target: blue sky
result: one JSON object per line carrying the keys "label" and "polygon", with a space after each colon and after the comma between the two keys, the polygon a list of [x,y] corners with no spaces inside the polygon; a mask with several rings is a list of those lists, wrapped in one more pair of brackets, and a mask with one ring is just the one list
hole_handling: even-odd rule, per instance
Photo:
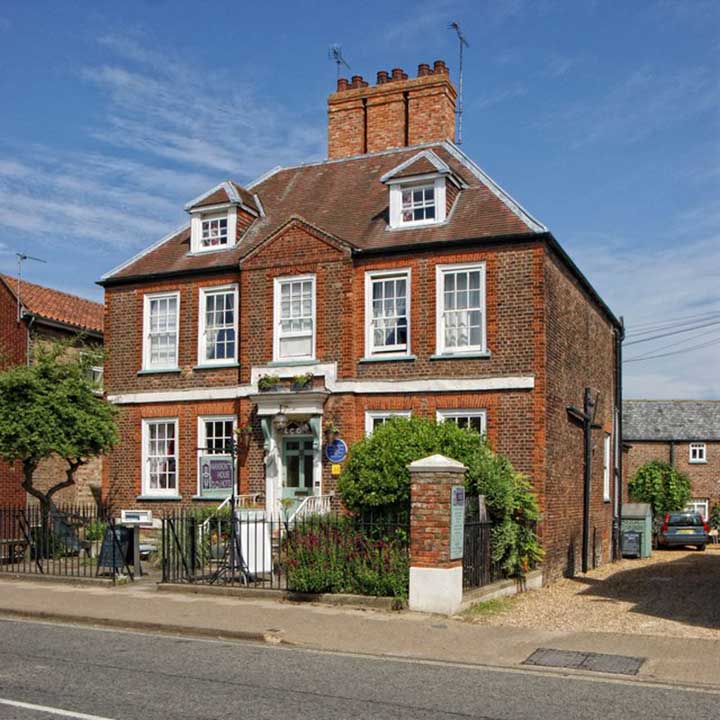
{"label": "blue sky", "polygon": [[[273,166],[323,158],[325,154],[325,99],[334,86],[335,68],[326,57],[329,44],[340,42],[354,72],[373,80],[377,70],[401,67],[413,75],[419,63],[444,58],[455,73],[458,49],[447,22],[459,19],[471,44],[466,56],[464,149],[524,206],[549,226],[632,333],[653,323],[720,312],[720,167],[718,113],[720,102],[720,4],[712,0],[636,0],[630,3],[572,0],[438,0],[400,3],[374,2],[204,3],[163,0],[67,3],[7,0],[0,7],[0,202],[0,270],[14,273],[17,249],[47,259],[49,264],[27,263],[26,278],[101,300],[102,292],[94,283],[101,274],[185,221],[182,204],[227,177],[246,183]],[[626,348],[627,358],[680,351],[672,356],[625,365],[628,397],[720,397],[720,343],[720,325]]]}

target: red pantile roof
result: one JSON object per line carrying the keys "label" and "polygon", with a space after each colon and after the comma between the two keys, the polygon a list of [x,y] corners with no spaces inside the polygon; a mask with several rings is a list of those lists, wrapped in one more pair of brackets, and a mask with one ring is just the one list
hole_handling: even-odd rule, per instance
{"label": "red pantile roof", "polygon": [[360,250],[426,245],[435,242],[529,234],[546,230],[499,188],[451,143],[442,142],[427,145],[464,185],[446,222],[436,225],[394,230],[388,230],[388,188],[379,180],[388,172],[418,154],[420,147],[409,148],[282,169],[269,174],[244,192],[258,196],[265,214],[252,224],[237,246],[227,251],[190,255],[190,231],[187,227],[108,274],[104,279],[113,282],[132,277],[233,266],[287,222],[292,216],[301,216],[304,220]]}
{"label": "red pantile roof", "polygon": [[[64,324],[76,328],[101,333],[103,332],[104,305],[84,298],[22,280],[20,284],[20,294],[21,302],[26,311],[45,319]],[[17,300],[18,282],[16,277],[0,274],[0,278]]]}

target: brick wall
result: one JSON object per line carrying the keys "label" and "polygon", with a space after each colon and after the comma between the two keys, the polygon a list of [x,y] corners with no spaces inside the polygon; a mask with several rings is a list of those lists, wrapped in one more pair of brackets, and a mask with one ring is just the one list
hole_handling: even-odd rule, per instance
{"label": "brick wall", "polygon": [[[693,498],[709,500],[709,510],[716,504],[720,504],[720,442],[706,442],[706,463],[689,463],[689,442],[675,442],[672,455],[675,468],[690,476]],[[653,460],[660,460],[669,463],[671,459],[670,442],[629,441],[629,447],[625,455],[624,473],[626,481],[632,477],[642,465]]]}
{"label": "brick wall", "polygon": [[[595,420],[602,428],[592,431],[592,464],[590,530],[590,555],[592,564],[594,536],[596,557],[602,562],[610,560],[612,544],[613,503],[603,501],[603,441],[605,433],[611,433],[613,428],[615,350],[613,328],[607,319],[587,300],[586,295],[552,252],[547,251],[543,265],[544,271],[540,281],[544,283],[545,315],[544,345],[547,360],[541,381],[546,386],[544,411],[546,419],[546,473],[542,505],[543,516],[542,535],[546,553],[546,572],[550,577],[579,570],[581,565],[583,498],[583,431],[579,424],[568,417],[567,410],[569,404],[582,409],[584,388],[588,386],[601,392]],[[611,477],[611,498],[614,491]]]}
{"label": "brick wall", "polygon": [[443,61],[436,61],[432,69],[426,64],[418,66],[418,77],[410,79],[401,69],[394,69],[391,75],[383,71],[378,73],[378,83],[372,87],[359,76],[354,76],[350,84],[344,79],[338,80],[338,91],[328,97],[328,155],[330,159],[346,157],[439,140],[454,139],[456,91]]}

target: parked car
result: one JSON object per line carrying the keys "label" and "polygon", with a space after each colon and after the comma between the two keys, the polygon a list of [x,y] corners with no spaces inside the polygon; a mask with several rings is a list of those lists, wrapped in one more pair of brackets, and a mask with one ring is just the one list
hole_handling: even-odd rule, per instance
{"label": "parked car", "polygon": [[705,550],[706,544],[710,541],[708,524],[698,512],[668,512],[664,517],[661,524],[656,533],[656,544],[658,548],[676,546],[694,546],[699,550]]}

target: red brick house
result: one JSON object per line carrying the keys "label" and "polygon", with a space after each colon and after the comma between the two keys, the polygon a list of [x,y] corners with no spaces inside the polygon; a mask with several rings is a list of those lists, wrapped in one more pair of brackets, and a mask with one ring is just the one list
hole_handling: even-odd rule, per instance
{"label": "red brick house", "polygon": [[[341,79],[328,101],[329,160],[273,170],[244,188],[229,179],[186,205],[191,221],[101,278],[106,298],[106,391],[120,410],[121,442],[108,461],[104,488],[118,508],[201,505],[222,495],[203,485],[198,470],[202,456],[219,450],[237,425],[251,430],[239,463],[239,492],[264,492],[267,511],[276,512],[281,503],[322,503],[334,492],[337,469],[325,458],[326,427],[333,424],[349,446],[392,414],[412,414],[473,425],[486,433],[492,445],[532,478],[543,508],[541,530],[551,573],[573,571],[579,562],[583,519],[583,429],[568,414],[568,405],[582,405],[584,388],[592,387],[596,401],[588,522],[597,561],[611,557],[617,467],[612,436],[617,414],[617,365],[618,321],[550,233],[453,143],[456,92],[443,61],[421,66],[415,79],[398,70],[378,73],[377,85]],[[289,424],[278,430],[278,414]]]}
{"label": "red brick house", "polygon": [[[36,345],[57,340],[70,340],[79,352],[83,346],[102,346],[104,305],[83,298],[5,275],[0,275],[0,370],[31,362],[33,349]],[[60,491],[54,498],[60,502],[90,502],[99,494],[101,479],[101,459],[83,465],[77,474],[77,486]],[[26,492],[21,488],[22,476],[18,463],[13,466],[0,462],[0,505],[23,505],[26,501]],[[35,485],[40,488],[47,488],[64,478],[64,463],[58,459],[49,459],[40,464],[35,474]],[[102,368],[97,368],[98,377],[102,375]]]}
{"label": "red brick house", "polygon": [[627,479],[631,478],[642,465],[653,460],[668,462],[689,476],[693,495],[688,507],[702,513],[706,520],[713,506],[720,503],[720,401],[706,400],[625,400],[623,404],[623,444],[625,452],[624,469]]}

